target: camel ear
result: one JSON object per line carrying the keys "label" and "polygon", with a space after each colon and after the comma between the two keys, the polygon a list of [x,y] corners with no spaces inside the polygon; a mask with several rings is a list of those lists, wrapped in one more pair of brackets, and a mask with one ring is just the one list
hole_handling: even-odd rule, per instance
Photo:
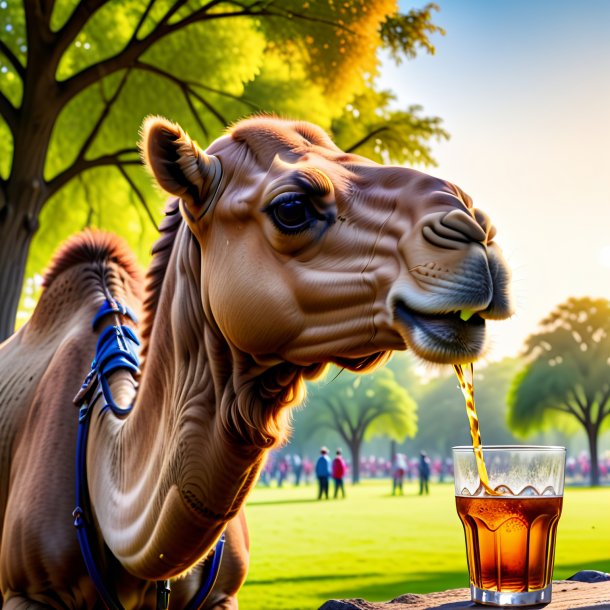
{"label": "camel ear", "polygon": [[150,116],[144,121],[142,129],[141,151],[145,163],[161,188],[170,194],[179,197],[185,203],[187,221],[196,222],[207,212],[215,200],[221,177],[222,170],[220,162],[217,158],[202,151],[179,126],[161,117]]}

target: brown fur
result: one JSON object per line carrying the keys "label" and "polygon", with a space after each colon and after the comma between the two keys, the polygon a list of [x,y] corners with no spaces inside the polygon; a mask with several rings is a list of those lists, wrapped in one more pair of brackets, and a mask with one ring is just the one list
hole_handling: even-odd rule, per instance
{"label": "brown fur", "polygon": [[148,349],[148,344],[152,330],[162,287],[169,260],[171,256],[176,234],[182,223],[182,218],[178,212],[178,199],[169,199],[166,205],[164,218],[159,227],[160,235],[152,249],[153,256],[146,274],[146,294],[143,307],[143,316],[140,328],[142,343],[140,357],[144,360]]}
{"label": "brown fur", "polygon": [[106,261],[111,261],[123,269],[138,283],[142,283],[142,272],[128,244],[121,238],[114,234],[94,229],[87,229],[82,232],[73,236],[64,243],[54,256],[44,275],[43,286],[47,287],[59,276],[71,267],[75,266],[84,262],[93,263],[98,262],[103,265]]}

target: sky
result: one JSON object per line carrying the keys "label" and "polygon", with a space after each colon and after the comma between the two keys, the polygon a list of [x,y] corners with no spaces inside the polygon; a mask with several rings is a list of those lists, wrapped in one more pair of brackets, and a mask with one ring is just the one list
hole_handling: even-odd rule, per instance
{"label": "sky", "polygon": [[[431,56],[422,52],[417,58],[397,66],[389,59],[384,61],[379,84],[397,93],[399,105],[422,104],[422,115],[441,117],[452,139],[432,145],[438,166],[424,170],[457,184],[473,198],[475,205],[489,214],[498,231],[497,239],[512,269],[516,314],[508,321],[489,323],[490,346],[487,357],[491,361],[520,353],[526,336],[536,330],[539,321],[570,296],[610,297],[610,0],[435,0],[441,11],[433,13],[433,22],[445,29],[446,34],[431,37],[437,52]],[[401,11],[423,6],[427,2],[401,2]]]}

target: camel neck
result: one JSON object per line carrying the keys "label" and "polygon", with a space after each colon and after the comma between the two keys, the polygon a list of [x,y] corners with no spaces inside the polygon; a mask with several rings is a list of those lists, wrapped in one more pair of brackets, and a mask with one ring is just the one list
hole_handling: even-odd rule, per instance
{"label": "camel neck", "polygon": [[[238,416],[241,402],[251,407],[261,401],[251,392],[255,384],[242,382],[230,350],[205,318],[199,287],[199,254],[197,246],[189,241],[176,246],[160,297],[135,404],[129,417],[120,418],[107,411],[94,413],[88,449],[88,474],[92,506],[106,544],[124,567],[137,576],[152,580],[174,577],[184,572],[206,555],[230,519],[238,513],[248,492],[256,482],[266,447],[249,441],[241,431],[250,427]],[[179,234],[176,239],[187,239]]]}

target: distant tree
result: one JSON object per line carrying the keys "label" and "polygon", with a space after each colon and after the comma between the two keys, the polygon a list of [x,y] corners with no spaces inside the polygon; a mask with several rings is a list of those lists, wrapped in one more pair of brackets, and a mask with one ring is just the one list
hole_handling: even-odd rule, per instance
{"label": "distant tree", "polygon": [[335,369],[330,374],[327,381],[311,387],[309,391],[309,398],[311,417],[309,430],[313,434],[316,429],[334,429],[346,444],[351,454],[353,482],[358,482],[360,477],[359,468],[362,442],[376,436],[385,436],[400,442],[407,437],[413,437],[417,430],[417,405],[406,390],[397,383],[393,372],[387,367],[365,375],[359,375]]}
{"label": "distant tree", "polygon": [[[397,12],[397,0],[145,0],[10,0],[0,3],[0,333],[0,341],[12,332],[24,275],[30,277],[45,266],[53,249],[69,234],[86,226],[99,226],[125,235],[145,262],[155,233],[159,199],[141,168],[136,147],[139,127],[145,115],[159,113],[181,122],[204,147],[232,121],[251,112],[268,111],[315,121],[330,130],[334,126],[342,146],[400,162],[407,160],[431,161],[426,142],[431,137],[446,137],[437,120],[419,117],[419,109],[391,110],[392,95],[374,90],[379,48],[388,47],[395,59],[413,56],[419,48],[431,52],[430,34],[441,31],[431,20],[433,4],[401,14]],[[353,135],[350,130],[359,114],[363,118]],[[371,103],[378,105],[378,113],[371,112]]]}
{"label": "distant tree", "polygon": [[512,429],[525,436],[532,431],[561,426],[567,418],[570,422],[577,422],[586,432],[591,460],[591,486],[599,485],[598,440],[601,431],[610,421],[610,300],[586,298],[571,298],[557,307],[551,314],[540,322],[540,330],[526,339],[525,355],[529,358],[528,364],[516,377],[510,391],[509,400],[509,423]]}
{"label": "distant tree", "polygon": [[386,367],[393,371],[396,381],[409,392],[410,395],[417,401],[423,387],[420,373],[418,372],[417,368],[420,363],[410,350],[399,352],[395,352],[387,364]]}
{"label": "distant tree", "polygon": [[[464,400],[456,376],[448,367],[446,374],[430,381],[422,387],[417,397],[418,403],[418,433],[415,439],[408,443],[414,451],[424,450],[446,457],[450,456],[452,446],[461,445],[468,445],[472,443]],[[521,364],[519,360],[508,358],[483,366],[475,364],[474,386],[476,406],[483,444],[499,444],[514,443],[516,439],[506,424],[507,409],[506,398],[510,385]]]}

